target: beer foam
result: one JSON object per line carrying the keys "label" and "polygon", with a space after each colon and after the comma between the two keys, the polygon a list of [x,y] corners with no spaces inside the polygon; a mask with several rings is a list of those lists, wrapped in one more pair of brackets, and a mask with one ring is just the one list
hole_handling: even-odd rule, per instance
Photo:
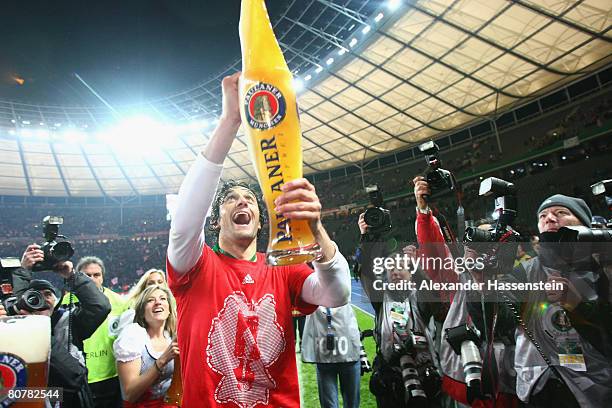
{"label": "beer foam", "polygon": [[50,318],[46,316],[31,315],[27,316],[14,316],[0,317],[0,353],[9,353],[17,355],[28,363],[47,362],[50,350],[51,330]]}

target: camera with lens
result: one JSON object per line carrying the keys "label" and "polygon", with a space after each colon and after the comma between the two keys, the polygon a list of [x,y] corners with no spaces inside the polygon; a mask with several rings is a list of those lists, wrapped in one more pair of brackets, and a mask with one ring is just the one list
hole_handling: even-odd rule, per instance
{"label": "camera with lens", "polygon": [[565,226],[554,232],[546,232],[540,233],[541,242],[570,243],[612,243],[612,230],[605,228],[591,228],[584,226]]}
{"label": "camera with lens", "polygon": [[475,327],[467,325],[463,325],[452,328],[445,329],[445,338],[455,353],[460,356],[464,371],[466,386],[467,384],[467,400],[471,403],[476,399],[482,399],[484,395],[481,388],[482,380],[482,368],[483,364],[479,348],[481,344],[480,332]]}
{"label": "camera with lens", "polygon": [[15,296],[13,292],[12,275],[13,271],[21,267],[21,261],[17,258],[0,258],[0,301],[9,316],[18,315],[20,310],[31,312],[46,310],[48,306],[42,294],[36,290],[28,289],[20,296]]}
{"label": "camera with lens", "polygon": [[[427,393],[421,380],[421,376],[417,368],[415,359],[417,350],[423,350],[428,348],[427,339],[422,333],[414,332],[398,322],[393,322],[393,347],[395,355],[399,357],[399,362],[401,371],[404,390],[404,397],[406,405],[415,406],[427,406]],[[431,372],[427,371],[428,375]]]}
{"label": "camera with lens", "polygon": [[[32,268],[32,271],[38,271],[51,270],[57,263],[69,260],[74,254],[74,250],[71,243],[67,241],[65,236],[59,234],[59,226],[63,224],[63,217],[57,216],[47,216],[43,218],[43,235],[45,242],[41,245],[41,249],[44,253],[44,257],[43,261],[35,263]],[[61,240],[56,241],[57,238],[61,238]]]}
{"label": "camera with lens", "polygon": [[439,156],[439,147],[434,141],[428,141],[418,146],[419,150],[425,155],[425,159],[428,167],[425,174],[425,178],[433,195],[440,192],[448,192],[456,190],[457,184],[453,173],[448,170],[442,168],[442,163]]}
{"label": "camera with lens", "polygon": [[464,242],[518,242],[522,241],[521,235],[512,228],[517,214],[517,205],[516,190],[514,184],[498,178],[491,177],[484,180],[480,183],[479,196],[494,196],[495,204],[494,217],[496,221],[492,229],[488,230],[484,230],[473,227],[466,228],[464,238]]}
{"label": "camera with lens", "polygon": [[612,242],[612,229],[604,228],[591,228],[584,226],[565,226],[553,232],[543,232],[539,234],[541,246],[541,251],[555,254],[558,258],[570,263],[575,260],[582,259],[589,257],[593,254],[598,254],[599,262],[607,265],[612,264],[612,256],[610,249]]}
{"label": "camera with lens", "polygon": [[373,337],[373,330],[370,329],[360,332],[360,350],[359,354],[360,364],[360,372],[362,377],[366,372],[371,372],[372,368],[368,359],[367,354],[363,345],[363,341],[365,337]]}
{"label": "camera with lens", "polygon": [[49,308],[42,293],[33,289],[28,289],[19,297],[13,296],[6,299],[3,303],[8,315],[18,315],[20,310],[31,312],[41,311]]}
{"label": "camera with lens", "polygon": [[[374,361],[370,383],[370,391],[377,396],[387,396],[392,393],[395,399],[403,399],[403,406],[418,407],[428,407],[428,397],[433,397],[438,394],[441,386],[441,379],[436,369],[432,364],[428,366],[422,365],[417,368],[417,351],[428,351],[428,345],[427,338],[421,333],[411,330],[397,320],[393,322],[393,353],[388,362],[379,356]],[[372,330],[363,332],[361,338],[372,334]],[[404,311],[393,308],[392,312],[403,314]]]}
{"label": "camera with lens", "polygon": [[368,194],[370,202],[373,205],[364,212],[364,220],[368,227],[368,233],[372,235],[379,235],[391,230],[392,226],[391,222],[390,211],[382,206],[384,201],[381,191],[377,185],[370,186],[367,186],[365,190]]}
{"label": "camera with lens", "polygon": [[[501,274],[509,272],[514,263],[518,243],[526,240],[513,227],[517,214],[517,203],[516,190],[514,184],[498,178],[490,177],[480,182],[479,196],[494,196],[495,208],[493,218],[497,220],[487,231],[476,227],[466,227],[463,239],[464,243],[480,243],[479,251],[487,268]],[[492,245],[483,245],[487,243]],[[510,245],[507,243],[515,243]]]}

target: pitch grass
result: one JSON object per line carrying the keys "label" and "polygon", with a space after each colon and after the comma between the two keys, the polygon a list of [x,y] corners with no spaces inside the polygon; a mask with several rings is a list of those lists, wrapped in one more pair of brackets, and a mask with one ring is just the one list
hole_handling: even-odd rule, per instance
{"label": "pitch grass", "polygon": [[[300,363],[301,357],[298,353],[297,357],[298,361],[298,368],[300,371],[300,393],[304,408],[316,408],[320,407],[316,377],[316,364]],[[369,390],[369,381],[371,373],[366,373],[361,377],[360,398],[360,407],[372,408],[376,407],[375,399]],[[373,329],[374,325],[374,319],[370,316],[357,308],[353,306],[360,330]],[[374,341],[372,337],[367,337],[363,342],[369,360],[371,365],[374,358],[376,349]],[[340,407],[342,407],[342,400],[340,394]],[[338,390],[339,395],[341,390]]]}

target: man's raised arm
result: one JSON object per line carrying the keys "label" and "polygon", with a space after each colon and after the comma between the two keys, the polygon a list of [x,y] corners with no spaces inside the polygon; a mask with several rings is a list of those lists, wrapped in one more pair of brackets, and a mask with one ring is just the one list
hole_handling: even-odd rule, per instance
{"label": "man's raised arm", "polygon": [[181,185],[178,196],[177,205],[171,224],[168,249],[168,261],[177,274],[184,274],[194,267],[201,255],[205,241],[204,236],[205,217],[212,203],[221,174],[224,161],[231,147],[241,123],[238,100],[238,83],[240,71],[230,76],[224,78],[222,82],[223,98],[223,109],[221,118],[210,140],[187,173]]}

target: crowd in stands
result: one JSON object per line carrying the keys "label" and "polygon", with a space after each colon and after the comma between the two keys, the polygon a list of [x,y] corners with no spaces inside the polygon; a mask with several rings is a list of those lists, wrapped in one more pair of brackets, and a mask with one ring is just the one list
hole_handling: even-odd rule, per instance
{"label": "crowd in stands", "polygon": [[48,215],[64,216],[65,220],[61,228],[61,233],[72,238],[83,236],[130,236],[137,234],[162,231],[169,229],[169,223],[166,219],[167,210],[161,206],[145,207],[130,207],[120,208],[116,207],[108,208],[101,207],[65,208],[55,206],[28,208],[25,212],[23,207],[12,207],[8,206],[1,209],[0,216],[0,237],[25,238],[41,236],[42,219]]}
{"label": "crowd in stands", "polygon": [[541,148],[552,144],[558,141],[577,136],[583,129],[595,126],[602,127],[606,121],[612,117],[612,102],[609,97],[605,97],[598,105],[580,105],[570,111],[553,127],[545,133],[544,138],[539,135],[531,135],[526,146],[532,148]]}

